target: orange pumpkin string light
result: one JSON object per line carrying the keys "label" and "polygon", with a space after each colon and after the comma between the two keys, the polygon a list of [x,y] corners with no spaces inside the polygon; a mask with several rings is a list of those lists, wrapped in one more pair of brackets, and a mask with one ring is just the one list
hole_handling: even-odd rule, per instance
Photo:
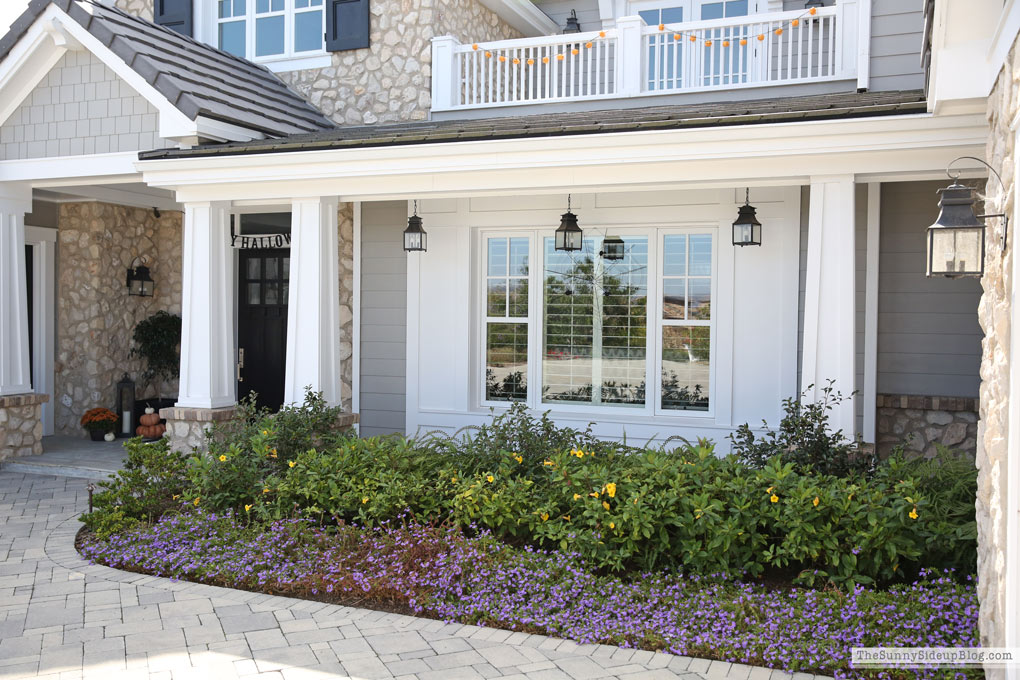
{"label": "orange pumpkin string light", "polygon": [[478,51],[477,50],[479,49],[479,45],[477,43],[473,43],[475,44],[472,44],[472,50]]}
{"label": "orange pumpkin string light", "polygon": [[676,41],[680,40],[681,39],[681,35],[679,33],[675,33],[672,38]]}
{"label": "orange pumpkin string light", "polygon": [[515,58],[511,61],[515,64],[520,64],[520,60],[517,58]]}
{"label": "orange pumpkin string light", "polygon": [[658,30],[662,31],[666,28],[665,27],[664,23],[660,23],[658,26]]}
{"label": "orange pumpkin string light", "polygon": [[813,7],[809,9],[809,14],[813,16],[816,15],[817,11],[817,8]]}
{"label": "orange pumpkin string light", "polygon": [[549,63],[549,58],[547,57],[543,57],[542,59],[542,63],[547,64]]}
{"label": "orange pumpkin string light", "polygon": [[780,28],[775,29],[775,33],[778,37],[778,35],[782,35],[783,31],[783,28],[780,27]]}
{"label": "orange pumpkin string light", "polygon": [[593,47],[593,43],[591,42],[588,42],[584,44],[587,49],[591,49]]}
{"label": "orange pumpkin string light", "polygon": [[728,40],[724,40],[722,44],[724,48],[725,47],[729,47],[730,45],[730,41]]}
{"label": "orange pumpkin string light", "polygon": [[747,40],[745,39],[741,39],[740,41],[740,45],[742,46],[746,46],[747,44]]}
{"label": "orange pumpkin string light", "polygon": [[492,55],[491,52],[487,51],[485,53],[485,57],[487,58],[491,58]]}
{"label": "orange pumpkin string light", "polygon": [[534,65],[534,60],[533,58],[529,58],[528,60],[527,58],[527,64],[530,65]]}
{"label": "orange pumpkin string light", "polygon": [[713,41],[711,40],[705,40],[705,45],[707,46],[711,46],[713,43]]}
{"label": "orange pumpkin string light", "polygon": [[575,48],[571,50],[572,55],[577,55],[579,54],[579,50]]}
{"label": "orange pumpkin string light", "polygon": [[606,36],[606,32],[604,31],[600,31],[599,33],[599,37],[601,38],[605,38]]}
{"label": "orange pumpkin string light", "polygon": [[799,26],[799,19],[795,19],[791,21],[791,26],[795,27]]}
{"label": "orange pumpkin string light", "polygon": [[764,41],[765,37],[764,34],[759,34],[757,37],[758,41]]}
{"label": "orange pumpkin string light", "polygon": [[565,59],[565,55],[561,54],[557,54],[559,55],[556,55],[557,60],[561,61]]}
{"label": "orange pumpkin string light", "polygon": [[506,62],[506,57],[502,55],[501,54],[498,58],[500,62]]}
{"label": "orange pumpkin string light", "polygon": [[692,35],[688,37],[691,42],[695,42],[697,41],[697,37],[695,35]]}

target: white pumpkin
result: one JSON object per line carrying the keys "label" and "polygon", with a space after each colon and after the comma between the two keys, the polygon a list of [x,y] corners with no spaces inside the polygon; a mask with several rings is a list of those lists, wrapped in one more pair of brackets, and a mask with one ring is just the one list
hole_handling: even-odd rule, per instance
{"label": "white pumpkin", "polygon": [[152,407],[146,407],[145,409],[145,413],[147,414],[151,414],[155,413],[155,409]]}
{"label": "white pumpkin", "polygon": [[115,433],[109,432],[107,433],[106,433],[104,437],[105,441],[110,442],[111,442],[115,441],[116,437]]}

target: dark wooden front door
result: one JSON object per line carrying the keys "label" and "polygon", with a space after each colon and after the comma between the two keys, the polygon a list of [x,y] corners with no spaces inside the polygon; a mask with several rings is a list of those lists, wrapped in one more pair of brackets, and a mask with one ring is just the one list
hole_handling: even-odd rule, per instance
{"label": "dark wooden front door", "polygon": [[25,245],[26,268],[27,296],[29,359],[30,380],[33,387],[35,386],[34,365],[34,300],[35,296],[34,285],[34,245]]}
{"label": "dark wooden front door", "polygon": [[283,404],[284,392],[289,285],[289,250],[244,250],[239,255],[238,360],[240,364],[238,394],[242,399],[254,391],[257,395],[258,405],[276,411]]}

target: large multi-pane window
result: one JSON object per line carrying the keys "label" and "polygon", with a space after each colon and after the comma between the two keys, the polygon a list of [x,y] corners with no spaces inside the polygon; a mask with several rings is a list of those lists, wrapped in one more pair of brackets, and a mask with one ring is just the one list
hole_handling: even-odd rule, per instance
{"label": "large multi-pane window", "polygon": [[602,257],[604,234],[591,233],[584,238],[582,251],[570,253],[556,251],[551,233],[486,234],[482,240],[482,265],[484,369],[483,402],[521,401],[536,407],[592,406],[669,413],[710,411],[712,386],[712,304],[714,264],[713,235],[707,231],[631,229],[617,234],[624,244],[622,258]]}
{"label": "large multi-pane window", "polygon": [[259,59],[284,58],[322,52],[324,45],[324,0],[217,0],[217,44],[223,50],[240,57]]}

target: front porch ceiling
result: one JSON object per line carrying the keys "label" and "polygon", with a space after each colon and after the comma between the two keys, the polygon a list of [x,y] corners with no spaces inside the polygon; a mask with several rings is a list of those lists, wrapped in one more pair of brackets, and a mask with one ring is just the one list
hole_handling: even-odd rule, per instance
{"label": "front porch ceiling", "polygon": [[60,203],[86,201],[97,201],[119,205],[142,208],[156,208],[160,210],[182,210],[181,206],[175,200],[172,192],[166,190],[149,187],[141,183],[106,185],[98,184],[62,187],[58,189],[34,189],[33,199]]}

